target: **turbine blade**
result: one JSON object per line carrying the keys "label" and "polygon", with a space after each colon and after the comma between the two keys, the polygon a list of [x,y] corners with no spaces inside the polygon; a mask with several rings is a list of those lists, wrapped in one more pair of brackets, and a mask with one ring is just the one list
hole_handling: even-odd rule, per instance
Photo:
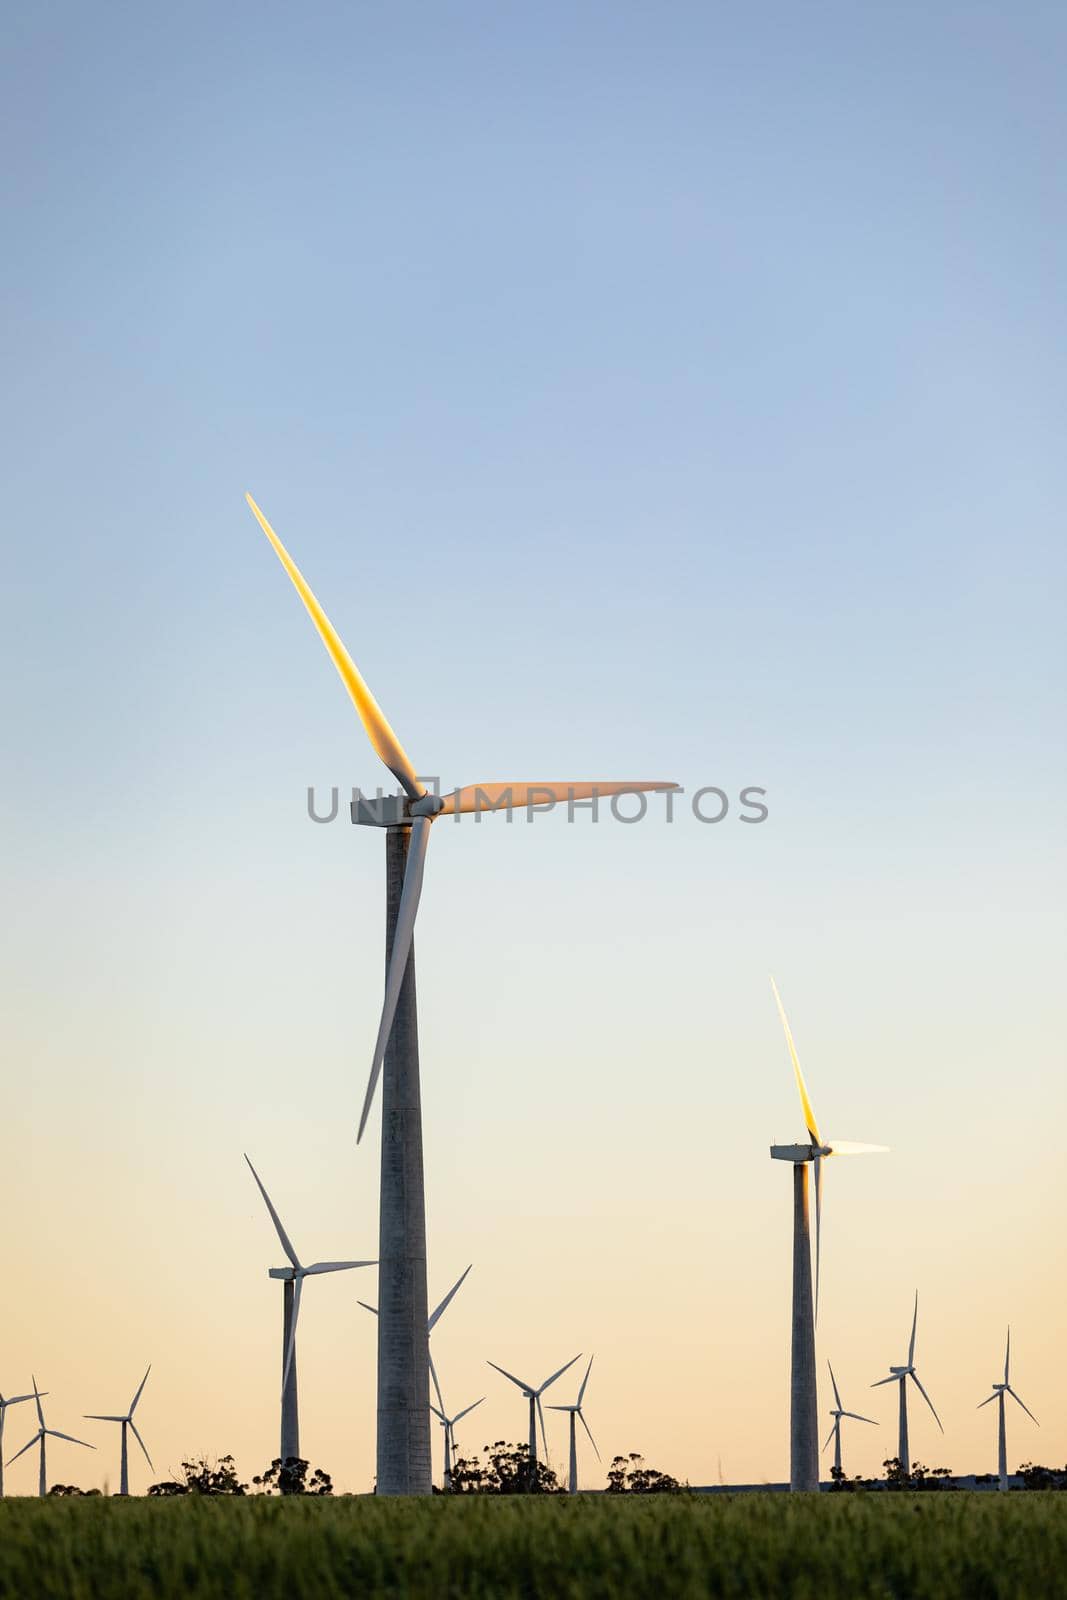
{"label": "turbine blade", "polygon": [[120,1423],[128,1421],[128,1416],[104,1414],[83,1414],[83,1420],[100,1420],[111,1421]]}
{"label": "turbine blade", "polygon": [[873,1425],[879,1425],[875,1419],[871,1419],[856,1413],[842,1411],[841,1415],[852,1419],[857,1420]]}
{"label": "turbine blade", "polygon": [[850,1141],[830,1141],[830,1147],[832,1155],[858,1155],[870,1153],[888,1153],[890,1148],[883,1145]]}
{"label": "turbine blade", "polygon": [[821,1157],[816,1156],[813,1163],[814,1169],[815,1202],[816,1218],[815,1265],[815,1284],[814,1319],[817,1324],[818,1314],[821,1259],[821,1225],[823,1162]]}
{"label": "turbine blade", "polygon": [[542,1441],[546,1463],[548,1456],[547,1439],[540,1394],[535,1395],[537,1412],[540,1422]]}
{"label": "turbine blade", "polygon": [[441,1411],[444,1412],[444,1403],[434,1362],[433,1360],[432,1351],[428,1351],[428,1358],[430,1375]]}
{"label": "turbine blade", "polygon": [[775,983],[772,977],[771,983],[793,1065],[807,1130],[814,1144],[819,1145],[823,1142],[820,1135],[786,1014]]}
{"label": "turbine blade", "polygon": [[483,1402],[486,1397],[481,1398],[462,1410],[452,1421],[453,1426],[470,1412]]}
{"label": "turbine blade", "polygon": [[448,1425],[448,1420],[441,1409],[440,1409],[431,1402],[430,1407],[431,1411],[438,1417],[443,1424]]}
{"label": "turbine blade", "polygon": [[45,1425],[41,1403],[41,1396],[36,1383],[35,1376],[31,1375],[31,1380],[33,1384],[33,1390],[40,1429],[44,1430]]}
{"label": "turbine blade", "polygon": [[356,1302],[363,1308],[366,1309],[371,1313],[377,1316],[378,1314],[378,1308],[360,1300]]}
{"label": "turbine blade", "polygon": [[833,1372],[832,1365],[828,1362],[828,1368],[830,1373],[836,1407],[841,1410],[841,1401],[837,1384]]}
{"label": "turbine blade", "polygon": [[832,1441],[837,1430],[837,1423],[836,1420],[832,1427],[822,1448],[822,1453],[824,1453]]}
{"label": "turbine blade", "polygon": [[1005,1385],[1010,1385],[1009,1371],[1010,1357],[1010,1325],[1007,1332],[1006,1354],[1005,1358],[1004,1381]]}
{"label": "turbine blade", "polygon": [[432,1313],[428,1320],[428,1332],[431,1332],[463,1283],[473,1264],[469,1264],[456,1282]]}
{"label": "turbine blade", "polygon": [[[11,1405],[34,1399],[34,1395],[32,1392],[27,1394],[9,1397],[5,1399],[0,1399],[0,1404],[5,1408]],[[46,1390],[42,1396],[48,1393]]]}
{"label": "turbine blade", "polygon": [[944,1432],[942,1424],[934,1406],[917,1375],[913,1370],[910,1375],[926,1401],[938,1424],[940,1431]]}
{"label": "turbine blade", "polygon": [[991,1403],[998,1398],[998,1392],[994,1391],[984,1400],[978,1404],[977,1409],[981,1409],[985,1406]]}
{"label": "turbine blade", "polygon": [[8,1459],[6,1466],[13,1464],[21,1455],[25,1453],[38,1443],[41,1436],[39,1431],[16,1454]]}
{"label": "turbine blade", "polygon": [[376,1260],[361,1260],[355,1261],[320,1262],[311,1265],[304,1269],[304,1275],[318,1275],[357,1268],[361,1268],[378,1264]]}
{"label": "turbine blade", "polygon": [[432,818],[419,816],[412,823],[404,878],[386,979],[383,1007],[368,1083],[358,1129],[357,1144],[361,1139],[366,1125],[391,1032],[396,1009],[412,946],[415,920],[421,893],[424,865]]}
{"label": "turbine blade", "polygon": [[916,1340],[917,1320],[917,1309],[918,1295],[916,1290],[913,1318],[913,1324],[909,1343],[908,1366],[911,1367],[914,1362],[914,1353]]}
{"label": "turbine blade", "polygon": [[289,1338],[287,1344],[285,1363],[283,1368],[282,1391],[283,1397],[285,1390],[294,1354],[296,1332],[298,1320],[302,1288],[302,1277],[297,1277],[294,1282],[292,1309]]}
{"label": "turbine blade", "polygon": [[1007,1392],[1011,1395],[1027,1414],[1039,1426],[1038,1420],[1012,1388],[1008,1386]]}
{"label": "turbine blade", "polygon": [[580,1409],[584,1396],[594,1358],[595,1357],[591,1355],[586,1371],[579,1390],[577,1404],[578,1408]]}
{"label": "turbine blade", "polygon": [[536,1393],[533,1386],[519,1379],[495,1363],[487,1361],[488,1364],[507,1378],[527,1394],[531,1394]]}
{"label": "turbine blade", "polygon": [[57,1430],[45,1429],[44,1431],[47,1436],[59,1438],[69,1442],[75,1443],[86,1448],[96,1449],[95,1445],[89,1443]]}
{"label": "turbine blade", "polygon": [[284,1252],[292,1265],[296,1268],[300,1268],[300,1263],[293,1247],[285,1231],[278,1214],[265,1188],[249,1158],[245,1153],[245,1159],[260,1191],[272,1220]]}
{"label": "turbine blade", "polygon": [[581,1352],[578,1354],[544,1381],[536,1393],[540,1395],[580,1358]]}
{"label": "turbine blade", "polygon": [[150,1364],[137,1390],[129,1409],[129,1416],[132,1417],[141,1396],[151,1370],[151,1364]]}
{"label": "turbine blade", "polygon": [[601,1458],[595,1440],[580,1408],[576,1408],[576,1413],[586,1431],[598,1460],[598,1462]]}
{"label": "turbine blade", "polygon": [[897,1374],[891,1374],[887,1377],[876,1381],[869,1386],[873,1387],[882,1386],[886,1384],[899,1381]]}
{"label": "turbine blade", "polygon": [[246,494],[246,500],[274,549],[304,604],[354,704],[373,748],[413,801],[421,798],[425,792],[406,753],[317,599],[250,494]]}
{"label": "turbine blade", "polygon": [[547,780],[536,782],[499,782],[465,786],[442,797],[443,803],[442,815],[498,810],[509,811],[531,807],[536,808],[588,799],[640,792],[661,792],[677,790],[679,786],[673,782],[640,780],[622,781],[567,781]]}
{"label": "turbine blade", "polygon": [[143,1440],[131,1417],[129,1425],[141,1448],[150,1469],[154,1471],[154,1466]]}

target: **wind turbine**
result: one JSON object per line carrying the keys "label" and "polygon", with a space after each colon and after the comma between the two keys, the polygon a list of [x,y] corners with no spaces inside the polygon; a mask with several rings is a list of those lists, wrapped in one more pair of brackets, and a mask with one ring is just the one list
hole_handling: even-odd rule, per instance
{"label": "wind turbine", "polygon": [[581,1352],[550,1376],[538,1387],[521,1380],[491,1361],[487,1363],[520,1388],[529,1402],[529,1468],[531,1484],[536,1486],[537,1446],[536,1421],[540,1418],[541,1434],[547,1458],[547,1440],[545,1431],[541,1397],[545,1390],[553,1383],[580,1358]]}
{"label": "wind turbine", "polygon": [[870,1385],[875,1387],[894,1382],[899,1383],[899,1425],[898,1458],[905,1476],[911,1471],[907,1408],[907,1377],[911,1377],[933,1414],[940,1430],[944,1432],[940,1419],[915,1370],[914,1359],[917,1325],[917,1311],[918,1295],[916,1290],[912,1329],[910,1337],[907,1364],[903,1366],[890,1366],[889,1376]]}
{"label": "wind turbine", "polygon": [[9,1406],[24,1402],[34,1398],[34,1393],[7,1397],[0,1395],[0,1497],[4,1496],[3,1463],[3,1438],[6,1415],[6,1411]]}
{"label": "wind turbine", "polygon": [[[445,1492],[450,1491],[452,1482],[452,1464],[456,1449],[454,1425],[484,1401],[485,1397],[481,1398],[450,1418],[445,1414],[442,1401],[440,1407],[431,1403],[431,1409],[438,1418],[444,1429],[444,1462],[443,1485]],[[440,1388],[437,1392],[440,1400]]]}
{"label": "wind turbine", "polygon": [[833,1372],[832,1367],[828,1362],[835,1404],[830,1413],[834,1419],[833,1426],[823,1447],[823,1452],[834,1440],[834,1476],[839,1476],[842,1471],[841,1432],[841,1420],[845,1417],[874,1425],[878,1425],[874,1420],[843,1409],[839,1392]]}
{"label": "wind turbine", "polygon": [[591,1357],[579,1390],[575,1405],[550,1405],[549,1409],[569,1413],[569,1442],[570,1446],[569,1465],[569,1492],[573,1494],[578,1492],[578,1478],[576,1436],[576,1420],[580,1420],[587,1433],[599,1461],[599,1452],[582,1410],[582,1404],[594,1357]]}
{"label": "wind turbine", "polygon": [[263,1198],[290,1266],[269,1269],[268,1277],[283,1280],[283,1321],[280,1455],[283,1462],[300,1456],[297,1375],[295,1356],[295,1341],[303,1282],[306,1277],[374,1265],[374,1260],[320,1262],[307,1266],[302,1265],[269,1196],[247,1154],[245,1159]]}
{"label": "wind turbine", "polygon": [[1010,1385],[1010,1327],[1008,1328],[1003,1383],[994,1383],[992,1387],[993,1391],[977,1408],[980,1409],[994,1400],[998,1400],[998,1487],[1001,1492],[1007,1492],[1008,1486],[1005,1411],[1005,1397],[1010,1394],[1034,1422],[1039,1425],[1036,1418]]}
{"label": "wind turbine", "polygon": [[[470,1263],[456,1282],[428,1318],[427,1323],[427,1354],[429,1373],[437,1398],[438,1406],[443,1410],[444,1404],[432,1354],[429,1349],[429,1336],[442,1315],[449,1305],[471,1269]],[[360,1300],[360,1305],[376,1316],[379,1315],[378,1308]],[[446,1476],[450,1475],[448,1459],[448,1442],[446,1434],[445,1465]]]}
{"label": "wind turbine", "polygon": [[151,1369],[150,1365],[135,1393],[127,1414],[121,1415],[84,1414],[86,1420],[103,1420],[121,1423],[121,1444],[120,1495],[128,1495],[128,1443],[127,1430],[131,1428],[150,1467],[154,1471],[152,1462],[143,1440],[133,1420],[133,1416]]}
{"label": "wind turbine", "polygon": [[[357,1136],[362,1138],[380,1072],[384,1069],[381,1152],[379,1280],[377,1487],[378,1494],[430,1494],[431,1474],[428,1374],[425,1205],[413,934],[430,831],[434,818],[493,810],[513,810],[640,791],[674,790],[677,784],[654,782],[522,782],[467,786],[442,796],[428,793],[390,725],[312,591],[250,494],[245,498],[301,598],[351,698],[374,750],[402,787],[402,793],[375,800],[353,799],[352,822],[386,829],[386,976],[384,1002]],[[405,618],[404,646],[412,642]]]}
{"label": "wind turbine", "polygon": [[[819,1461],[815,1351],[815,1324],[818,1302],[821,1243],[822,1161],[835,1155],[885,1152],[885,1146],[837,1141],[825,1144],[820,1134],[785,1011],[773,979],[772,986],[794,1070],[809,1143],[769,1147],[772,1158],[794,1163],[790,1445],[790,1490],[818,1491],[819,1485]],[[815,1297],[813,1306],[808,1189],[808,1164],[814,1166],[816,1217]]]}
{"label": "wind turbine", "polygon": [[93,1449],[97,1447],[66,1434],[49,1428],[45,1424],[41,1402],[41,1393],[37,1388],[35,1378],[33,1378],[33,1398],[35,1399],[39,1426],[36,1434],[7,1462],[9,1466],[36,1444],[40,1446],[39,1469],[39,1496],[43,1497],[47,1495],[46,1454],[46,1438],[50,1436]]}

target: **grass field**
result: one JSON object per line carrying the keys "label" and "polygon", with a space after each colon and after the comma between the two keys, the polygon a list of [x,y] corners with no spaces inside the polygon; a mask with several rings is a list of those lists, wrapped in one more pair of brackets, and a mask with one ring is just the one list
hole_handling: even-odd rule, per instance
{"label": "grass field", "polygon": [[807,1600],[906,1600],[1020,1600],[1067,1595],[1067,1494],[955,1494],[795,1497],[775,1495],[553,1499],[483,1498],[426,1501],[226,1499],[49,1501],[0,1501],[0,1596],[14,1600],[282,1600],[378,1595],[495,1600],[623,1600],[639,1597],[787,1596]]}

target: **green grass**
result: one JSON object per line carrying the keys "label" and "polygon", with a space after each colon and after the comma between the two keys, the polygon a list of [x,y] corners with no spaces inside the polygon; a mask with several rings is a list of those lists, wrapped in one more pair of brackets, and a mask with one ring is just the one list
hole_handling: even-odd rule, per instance
{"label": "green grass", "polygon": [[256,1600],[330,1600],[342,1596],[394,1595],[429,1600],[602,1600],[695,1600],[710,1596],[794,1597],[798,1600],[953,1600],[1023,1600],[1067,1594],[1067,1494],[945,1494],[812,1497],[776,1495],[555,1499],[487,1498],[425,1501],[228,1499],[42,1501],[0,1501],[0,1596],[7,1600]]}

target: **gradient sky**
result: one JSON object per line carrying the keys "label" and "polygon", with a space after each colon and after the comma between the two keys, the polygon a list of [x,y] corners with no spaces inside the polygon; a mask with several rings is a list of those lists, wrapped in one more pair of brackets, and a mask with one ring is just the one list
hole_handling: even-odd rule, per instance
{"label": "gradient sky", "polygon": [[[523,1402],[484,1359],[534,1377],[595,1350],[587,1413],[605,1459],[629,1449],[696,1483],[786,1476],[790,1177],[766,1149],[803,1131],[767,974],[776,974],[826,1133],[893,1148],[828,1170],[821,1339],[850,1405],[883,1421],[847,1438],[848,1466],[872,1471],[895,1446],[893,1391],[865,1387],[905,1354],[913,1290],[920,1289],[919,1368],[946,1424],[912,1413],[915,1457],[969,1471],[994,1465],[995,1408],[979,1412],[1013,1324],[1016,1385],[1043,1425],[1012,1416],[1011,1461],[1067,1459],[1064,1274],[1062,587],[1067,22],[1058,4],[437,4],[28,7],[9,16],[0,103],[4,125],[4,831],[4,1313],[0,1388],[48,1387],[50,1424],[79,1433],[81,1412],[119,1410],[153,1360],[141,1414],[159,1478],[191,1452],[234,1452],[247,1476],[276,1453],[280,1292],[265,1276],[279,1250],[240,1153],[248,1150],[308,1259],[376,1253],[376,1135],[353,1142],[381,997],[384,850],[377,834],[307,820],[305,787],[386,782],[305,614],[241,498],[251,488],[319,594],[420,769],[451,784],[505,778],[648,776],[769,791],[765,824],[548,819],[436,829],[418,932],[432,1301],[472,1262],[476,1266],[433,1340],[449,1406],[489,1396],[459,1444],[523,1437]],[[308,1286],[299,1347],[304,1451],[344,1488],[369,1488],[373,1463],[374,1275],[369,1271]],[[53,1478],[116,1483],[117,1431],[86,1423],[100,1455],[55,1446]],[[12,1450],[32,1431],[23,1406],[7,1419]],[[13,1493],[35,1486],[30,1456],[8,1474]]]}

